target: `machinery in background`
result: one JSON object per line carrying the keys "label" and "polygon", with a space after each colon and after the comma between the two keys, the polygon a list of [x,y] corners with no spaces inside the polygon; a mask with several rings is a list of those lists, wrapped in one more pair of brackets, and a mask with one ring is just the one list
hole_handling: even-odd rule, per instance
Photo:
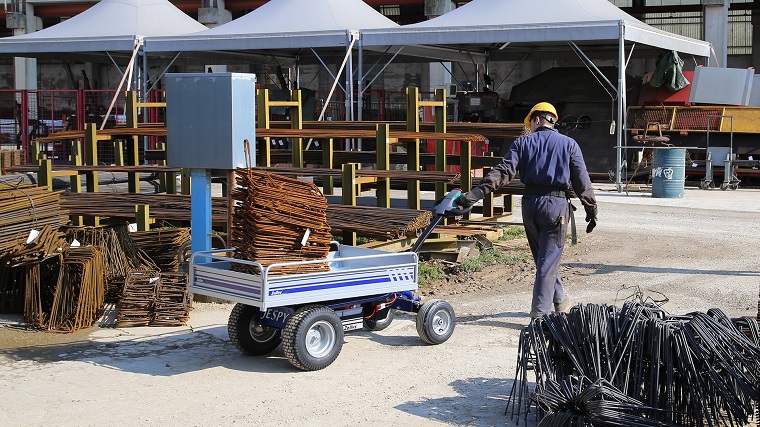
{"label": "machinery in background", "polygon": [[[648,131],[658,130],[669,137],[669,144],[678,147],[688,147],[687,177],[698,180],[701,188],[715,188],[717,177],[721,177],[720,189],[737,189],[741,177],[746,181],[760,179],[760,145],[757,141],[760,134],[760,107],[737,105],[695,105],[689,102],[692,89],[692,84],[675,92],[662,88],[653,88],[648,83],[651,72],[643,76],[638,105],[629,107],[627,113],[626,128],[633,136],[632,141]],[[644,148],[629,143],[629,165],[642,161]],[[695,76],[695,71],[683,71],[685,78],[693,83]]]}

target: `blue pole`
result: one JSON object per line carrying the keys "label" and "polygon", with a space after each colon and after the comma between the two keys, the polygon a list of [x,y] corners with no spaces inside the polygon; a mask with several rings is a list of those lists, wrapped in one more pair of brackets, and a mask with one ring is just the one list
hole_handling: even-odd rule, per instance
{"label": "blue pole", "polygon": [[190,169],[191,185],[191,249],[192,253],[211,250],[212,217],[211,202],[211,177],[209,171],[205,169]]}

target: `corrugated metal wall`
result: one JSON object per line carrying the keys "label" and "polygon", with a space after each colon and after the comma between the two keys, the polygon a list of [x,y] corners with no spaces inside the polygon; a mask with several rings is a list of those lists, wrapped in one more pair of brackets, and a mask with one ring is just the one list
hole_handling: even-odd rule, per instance
{"label": "corrugated metal wall", "polygon": [[[680,12],[676,13],[646,13],[642,19],[646,23],[662,30],[698,39],[703,39],[703,18],[701,12]],[[752,39],[751,10],[734,10],[729,12],[728,55],[748,55],[752,53]],[[701,0],[646,0],[646,6],[664,6],[699,5]],[[633,0],[610,0],[613,4],[619,7],[633,7]],[[751,3],[753,0],[735,0],[730,3]]]}

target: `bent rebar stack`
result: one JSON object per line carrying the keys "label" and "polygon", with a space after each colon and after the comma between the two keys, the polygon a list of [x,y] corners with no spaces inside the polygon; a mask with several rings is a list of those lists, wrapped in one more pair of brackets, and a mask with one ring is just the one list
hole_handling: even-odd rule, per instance
{"label": "bent rebar stack", "polygon": [[[542,402],[556,396],[556,385],[571,377],[587,377],[591,382],[606,381],[624,395],[647,407],[638,412],[649,421],[640,424],[625,422],[627,414],[622,406],[607,413],[611,421],[607,424],[594,423],[593,425],[664,425],[650,422],[688,426],[745,425],[754,412],[753,401],[760,398],[760,345],[739,330],[739,325],[717,309],[677,316],[669,315],[659,309],[628,301],[620,308],[595,305],[578,305],[567,314],[552,313],[534,321],[522,331],[518,351],[518,366],[507,409],[511,406],[513,415],[528,414],[533,402]],[[528,373],[534,370],[536,387],[532,396],[529,389]],[[588,420],[589,408],[578,408],[577,415]],[[543,416],[551,407],[539,404],[537,414]],[[751,329],[757,330],[757,320],[741,319],[752,324]]]}
{"label": "bent rebar stack", "polygon": [[[331,238],[330,228],[327,224],[326,215],[327,203],[325,198],[314,184],[251,169],[239,168],[236,173],[237,188],[231,193],[235,203],[233,215],[232,238],[236,251],[234,257],[258,262],[265,267],[271,264],[284,262],[325,259],[328,255]],[[269,274],[301,273],[330,270],[327,263],[310,264],[272,269]],[[259,273],[254,266],[250,266],[250,273]],[[244,269],[249,266],[235,264],[236,268]]]}

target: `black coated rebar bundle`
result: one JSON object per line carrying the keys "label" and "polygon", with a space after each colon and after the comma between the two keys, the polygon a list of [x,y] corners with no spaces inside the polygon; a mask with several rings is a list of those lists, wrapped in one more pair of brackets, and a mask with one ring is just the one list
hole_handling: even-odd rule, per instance
{"label": "black coated rebar bundle", "polygon": [[64,253],[62,265],[56,286],[47,326],[49,330],[72,332],[92,326],[103,313],[105,282],[106,275],[103,255],[99,248],[90,246],[70,248]]}
{"label": "black coated rebar bundle", "polygon": [[[554,393],[548,381],[561,382],[570,377],[586,377],[592,382],[604,380],[624,395],[651,409],[640,413],[650,421],[632,422],[623,407],[606,412],[610,418],[604,425],[662,425],[673,424],[687,426],[745,425],[754,412],[752,402],[760,397],[760,346],[740,331],[740,326],[716,309],[679,316],[668,315],[661,309],[627,301],[621,308],[595,305],[578,305],[565,314],[552,313],[535,320],[521,332],[516,377],[509,397],[513,415],[527,414],[533,402],[541,402],[544,393]],[[536,385],[532,396],[528,387],[528,373],[534,370]],[[758,328],[756,319],[745,319],[740,322],[753,322],[754,331]],[[539,404],[537,414],[542,416],[547,409]]]}
{"label": "black coated rebar bundle", "polygon": [[25,243],[32,230],[39,230],[47,224],[54,229],[68,222],[68,212],[61,209],[59,194],[49,191],[44,187],[39,187],[19,181],[11,183],[0,180],[0,255],[11,249],[16,245]]}
{"label": "black coated rebar bundle", "polygon": [[538,407],[546,414],[541,420],[537,427],[594,426],[674,426],[673,424],[665,423],[652,418],[652,415],[662,413],[662,410],[644,406],[641,402],[631,398],[623,393],[606,380],[600,379],[592,383],[587,377],[566,376],[561,383],[549,378],[534,394],[534,399]]}
{"label": "black coated rebar bundle", "polygon": [[156,270],[156,266],[149,256],[138,247],[132,239],[125,224],[117,226],[81,227],[71,227],[66,229],[66,236],[68,241],[72,243],[75,239],[83,246],[91,245],[100,248],[104,255],[107,275],[106,288],[106,302],[116,302],[121,294],[125,279],[132,271],[147,271]]}
{"label": "black coated rebar bundle", "polygon": [[[326,215],[327,203],[325,198],[314,184],[251,169],[239,168],[236,172],[236,187],[232,194],[234,201],[232,236],[233,245],[237,248],[235,254],[236,258],[258,262],[265,267],[274,263],[327,259],[331,237],[330,228],[327,224]],[[299,273],[330,270],[327,263],[313,263],[296,266],[282,267],[270,270],[270,274]],[[236,268],[251,273],[260,273],[256,268],[235,264]]]}
{"label": "black coated rebar bundle", "polygon": [[139,249],[140,249],[149,257],[162,272],[177,272],[179,263],[178,258],[180,248],[190,240],[190,228],[163,228],[157,230],[137,232],[130,233],[130,236]]}

